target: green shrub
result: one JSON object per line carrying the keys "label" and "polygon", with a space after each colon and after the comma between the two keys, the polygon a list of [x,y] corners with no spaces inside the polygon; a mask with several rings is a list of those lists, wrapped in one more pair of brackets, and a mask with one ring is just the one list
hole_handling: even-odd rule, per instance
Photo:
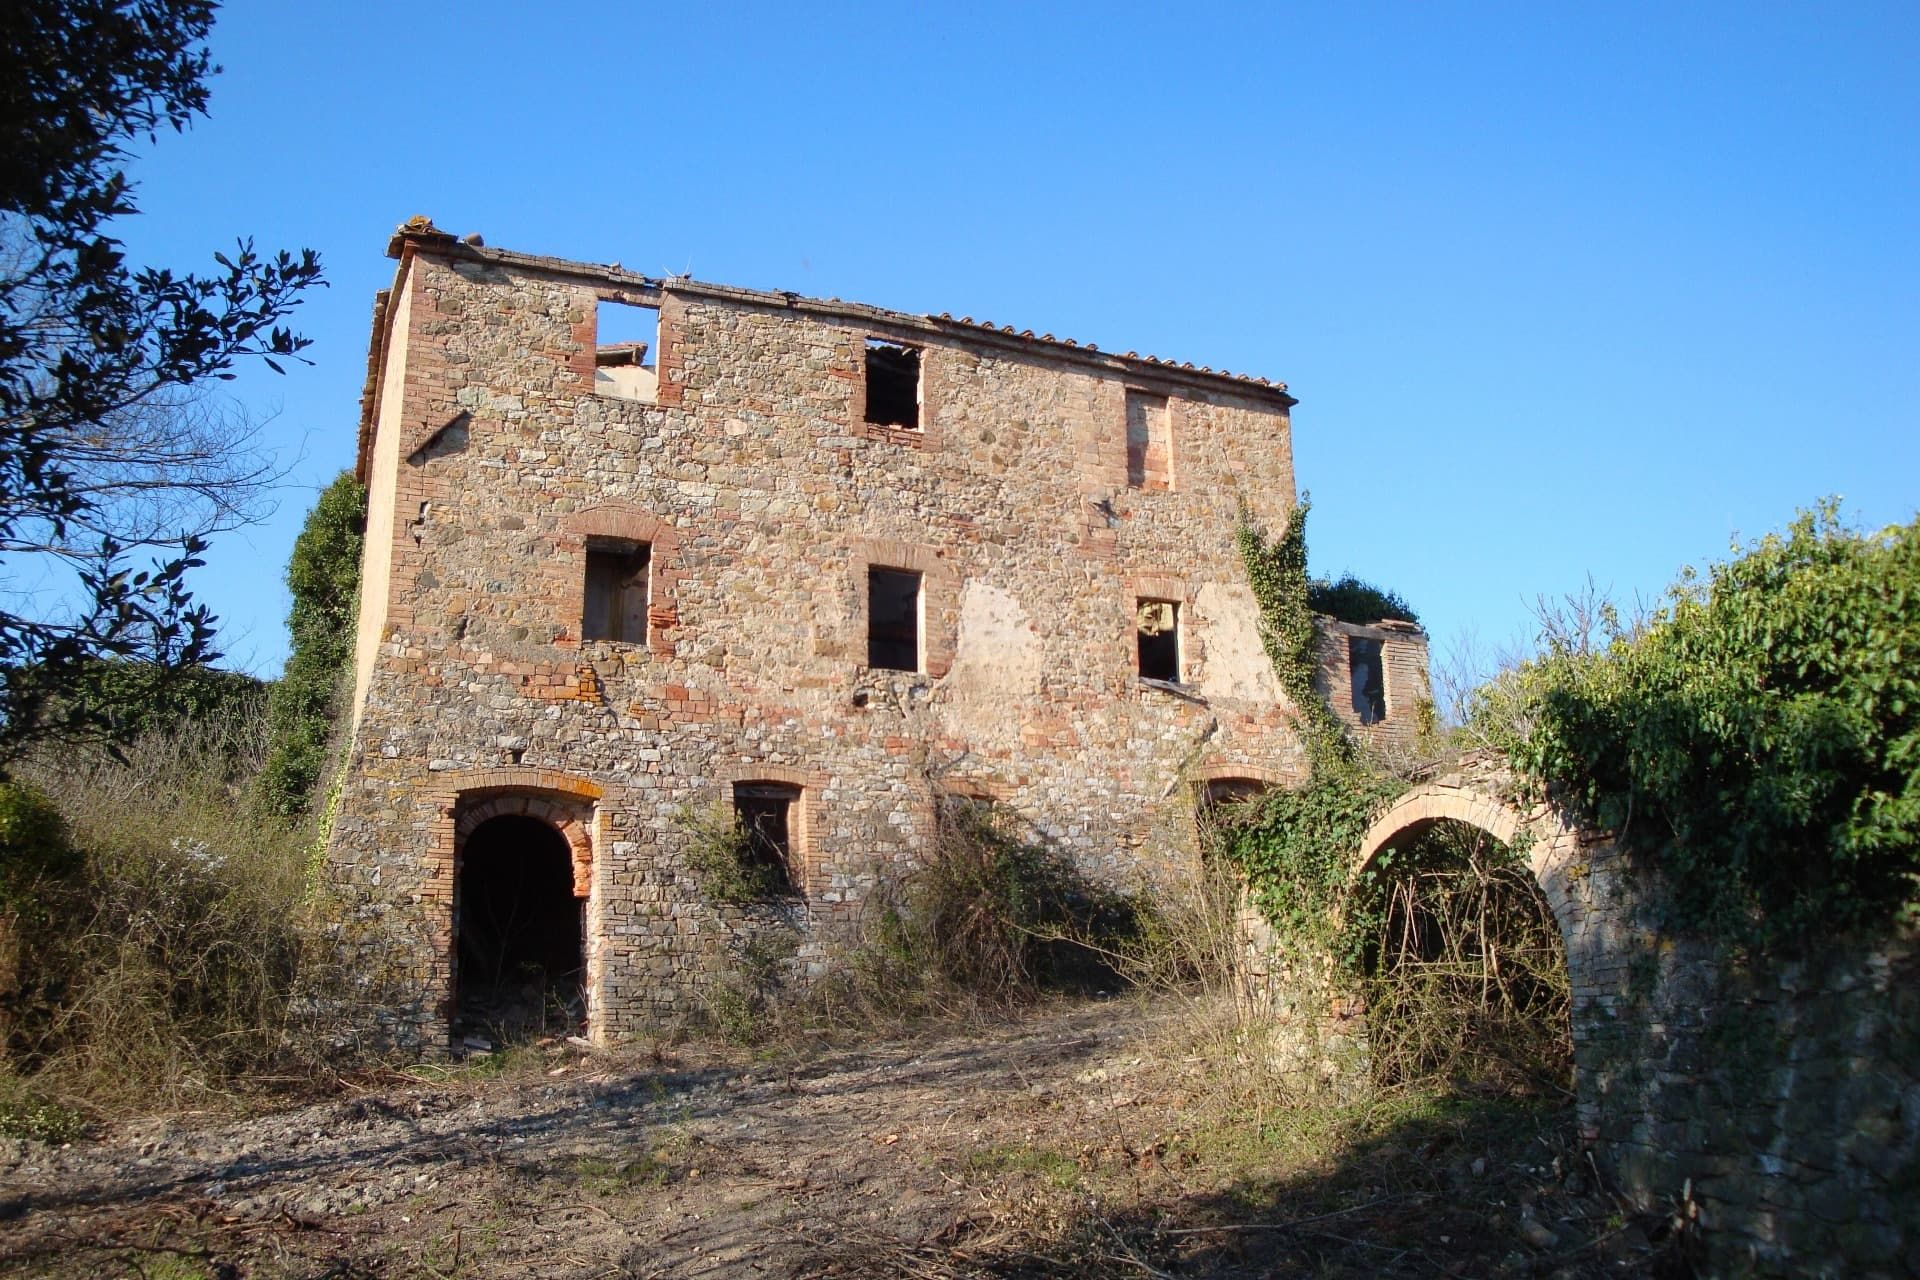
{"label": "green shrub", "polygon": [[1383,620],[1397,620],[1417,624],[1418,616],[1397,593],[1380,588],[1348,573],[1335,580],[1314,579],[1308,587],[1308,604],[1313,612],[1358,625],[1367,625]]}
{"label": "green shrub", "polygon": [[0,783],[0,911],[15,912],[32,911],[40,900],[40,889],[45,881],[69,881],[78,871],[82,862],[72,844],[66,823],[58,808],[41,790],[22,782]]}
{"label": "green shrub", "polygon": [[1626,847],[1670,884],[1674,925],[1756,943],[1787,939],[1808,943],[1841,931],[1920,920],[1920,521],[1869,535],[1844,528],[1831,502],[1711,569],[1704,582],[1688,576],[1672,589],[1667,608],[1636,633],[1619,630],[1602,647],[1555,646],[1481,694],[1475,716],[1521,771],[1549,785],[1593,822],[1619,831]]}
{"label": "green shrub", "polygon": [[687,836],[686,863],[702,893],[711,901],[739,905],[767,900],[783,888],[779,869],[754,857],[747,832],[733,806],[718,800],[700,809],[684,807],[673,813],[673,824]]}

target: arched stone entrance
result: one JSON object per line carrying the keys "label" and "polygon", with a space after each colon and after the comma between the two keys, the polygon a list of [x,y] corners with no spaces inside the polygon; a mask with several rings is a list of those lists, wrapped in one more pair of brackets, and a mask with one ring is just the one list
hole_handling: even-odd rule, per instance
{"label": "arched stone entrance", "polygon": [[585,795],[550,789],[486,787],[458,792],[452,807],[451,998],[448,1011],[455,1041],[475,1036],[489,1043],[543,1033],[592,1034],[593,954],[593,801]]}
{"label": "arched stone entrance", "polygon": [[1466,756],[1450,772],[1407,791],[1371,824],[1356,852],[1351,874],[1356,879],[1374,865],[1383,851],[1403,846],[1445,823],[1458,823],[1488,833],[1525,861],[1554,918],[1564,948],[1573,1008],[1570,1030],[1573,1047],[1576,1113],[1583,1136],[1591,1141],[1599,1133],[1600,1085],[1592,1069],[1594,1025],[1583,1013],[1603,990],[1617,984],[1620,961],[1609,953],[1608,934],[1596,917],[1596,899],[1609,890],[1615,873],[1611,846],[1598,866],[1593,856],[1604,835],[1577,826],[1560,810],[1544,802],[1524,806],[1508,797],[1518,788],[1503,758],[1488,753]]}

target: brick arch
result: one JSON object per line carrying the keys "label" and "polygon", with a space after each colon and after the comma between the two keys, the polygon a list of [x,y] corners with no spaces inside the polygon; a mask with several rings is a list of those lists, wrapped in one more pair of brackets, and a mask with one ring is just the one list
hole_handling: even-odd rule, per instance
{"label": "brick arch", "polygon": [[611,501],[571,514],[566,523],[567,532],[576,538],[599,537],[619,538],[651,543],[659,550],[677,549],[680,538],[674,526],[651,512],[634,504]]}
{"label": "brick arch", "polygon": [[1365,873],[1385,850],[1396,847],[1446,821],[1459,822],[1488,833],[1525,858],[1554,915],[1572,967],[1575,962],[1577,936],[1582,908],[1571,891],[1570,871],[1578,861],[1583,833],[1556,809],[1543,803],[1523,809],[1490,790],[1439,782],[1419,786],[1399,798],[1373,822],[1362,839],[1353,863],[1353,879]]}
{"label": "brick arch", "polygon": [[572,866],[573,895],[584,900],[591,892],[594,851],[593,824],[595,803],[601,797],[601,788],[548,770],[475,770],[465,779],[473,785],[457,787],[441,811],[450,825],[449,853],[454,856],[470,834],[485,822],[500,816],[526,816],[543,822],[557,830],[568,844]]}
{"label": "brick arch", "polygon": [[1272,789],[1296,785],[1298,776],[1284,769],[1260,763],[1235,761],[1213,758],[1195,767],[1188,776],[1195,786],[1203,787],[1211,782],[1244,780],[1259,783]]}

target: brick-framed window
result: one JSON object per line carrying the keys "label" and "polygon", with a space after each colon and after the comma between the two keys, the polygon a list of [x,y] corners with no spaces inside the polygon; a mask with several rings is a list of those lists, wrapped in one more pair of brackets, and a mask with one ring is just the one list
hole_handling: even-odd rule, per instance
{"label": "brick-framed window", "polygon": [[1348,634],[1347,643],[1352,708],[1363,726],[1375,724],[1387,719],[1387,705],[1383,640]]}
{"label": "brick-framed window", "polygon": [[913,431],[922,430],[923,381],[922,376],[923,350],[920,346],[870,336],[865,342],[864,362],[865,388],[863,421],[871,425]]}
{"label": "brick-framed window", "polygon": [[[875,538],[854,544],[847,586],[851,617],[843,651],[865,670],[902,671],[937,677],[946,675],[952,665],[958,625],[958,583],[950,564],[929,544]],[[876,639],[891,645],[891,654],[876,652]],[[908,635],[909,618],[916,634]],[[884,607],[876,617],[876,601]]]}
{"label": "brick-framed window", "polygon": [[867,571],[868,606],[867,615],[867,663],[870,668],[917,672],[924,670],[924,575],[916,570],[870,565]]}
{"label": "brick-framed window", "polygon": [[746,780],[733,783],[732,805],[745,840],[742,855],[758,879],[774,895],[795,894],[802,882],[798,852],[800,835],[804,818],[803,789],[799,785],[775,781]]}
{"label": "brick-framed window", "polygon": [[[816,846],[822,832],[827,829],[823,798],[828,780],[825,774],[764,761],[745,761],[715,771],[721,797],[739,820],[750,846],[742,852],[749,858],[768,859],[778,856],[784,885],[774,892],[799,896],[816,895],[829,888]],[[774,870],[771,861],[759,864]]]}
{"label": "brick-framed window", "polygon": [[652,549],[649,543],[626,539],[591,537],[586,542],[581,640],[645,645],[648,638],[649,585]]}
{"label": "brick-framed window", "polygon": [[1180,602],[1173,600],[1144,598],[1136,600],[1136,641],[1137,673],[1141,679],[1177,683],[1181,682]]}
{"label": "brick-framed window", "polygon": [[672,657],[679,620],[677,602],[679,533],[672,525],[639,508],[623,503],[608,503],[575,513],[567,519],[561,552],[549,572],[559,577],[571,577],[576,591],[578,640],[563,639],[562,643],[619,643],[645,646],[655,657]]}

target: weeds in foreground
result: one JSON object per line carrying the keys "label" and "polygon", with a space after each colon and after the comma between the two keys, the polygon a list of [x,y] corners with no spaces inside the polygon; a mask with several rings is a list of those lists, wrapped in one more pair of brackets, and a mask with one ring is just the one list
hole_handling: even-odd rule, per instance
{"label": "weeds in foreground", "polygon": [[943,796],[936,804],[935,834],[918,866],[870,893],[859,931],[837,958],[831,975],[813,985],[794,1006],[794,1018],[807,1027],[886,1029],[926,1018],[953,1019],[995,1014],[1054,992],[1112,992],[1127,984],[1117,965],[1145,920],[1146,901],[1091,882],[1065,857],[1021,830],[1010,814],[983,801]]}
{"label": "weeds in foreground", "polygon": [[42,877],[35,889],[37,913],[17,916],[6,941],[13,962],[0,989],[0,1027],[5,1036],[4,1089],[43,1111],[12,1109],[17,1115],[52,1114],[44,1109],[103,1115],[208,1102],[332,1077],[333,1029],[322,994],[340,983],[331,959],[307,924],[304,831],[293,824],[261,816],[248,805],[247,788],[264,750],[261,716],[237,714],[148,735],[126,748],[123,758],[72,748],[18,765],[14,778],[44,795],[61,816],[74,858],[61,874]]}

